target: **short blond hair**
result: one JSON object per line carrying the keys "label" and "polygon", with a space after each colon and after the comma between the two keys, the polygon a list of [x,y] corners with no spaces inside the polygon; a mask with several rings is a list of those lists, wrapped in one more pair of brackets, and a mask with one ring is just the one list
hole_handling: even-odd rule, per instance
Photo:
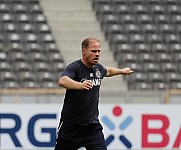
{"label": "short blond hair", "polygon": [[89,45],[91,40],[92,41],[93,40],[99,42],[99,43],[101,42],[97,39],[92,37],[88,37],[90,38],[87,38],[83,40],[81,46],[82,44],[82,49],[85,48],[87,48]]}

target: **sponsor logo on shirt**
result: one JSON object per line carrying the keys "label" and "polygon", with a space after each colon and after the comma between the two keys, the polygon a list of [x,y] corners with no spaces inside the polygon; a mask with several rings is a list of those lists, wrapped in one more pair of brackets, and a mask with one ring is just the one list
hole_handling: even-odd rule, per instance
{"label": "sponsor logo on shirt", "polygon": [[100,86],[101,84],[101,79],[92,79],[91,81],[93,84],[93,86]]}

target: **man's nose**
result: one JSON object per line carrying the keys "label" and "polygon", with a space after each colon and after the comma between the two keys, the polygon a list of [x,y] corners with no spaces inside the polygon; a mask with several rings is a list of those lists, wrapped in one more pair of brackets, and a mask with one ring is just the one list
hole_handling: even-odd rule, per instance
{"label": "man's nose", "polygon": [[100,52],[98,51],[97,50],[96,55],[100,55]]}

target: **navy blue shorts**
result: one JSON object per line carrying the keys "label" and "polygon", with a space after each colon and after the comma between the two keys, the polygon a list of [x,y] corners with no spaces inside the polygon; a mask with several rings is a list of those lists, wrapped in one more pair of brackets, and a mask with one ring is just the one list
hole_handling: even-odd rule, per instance
{"label": "navy blue shorts", "polygon": [[54,150],[76,150],[82,147],[84,147],[88,150],[107,150],[104,137],[102,130],[103,129],[100,123],[94,123],[83,126],[74,125],[66,123],[62,123],[62,124],[59,130],[57,139],[56,140],[56,145]]}

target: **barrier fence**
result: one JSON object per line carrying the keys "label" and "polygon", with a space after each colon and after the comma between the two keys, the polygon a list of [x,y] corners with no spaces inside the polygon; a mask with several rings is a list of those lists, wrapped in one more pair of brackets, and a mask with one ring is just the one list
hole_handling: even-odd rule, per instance
{"label": "barrier fence", "polygon": [[[57,102],[59,103],[61,98],[64,96],[65,90],[64,88],[56,88],[52,89],[48,88],[37,89],[31,88],[26,89],[22,88],[23,89],[0,89],[0,103],[12,103],[10,102],[21,103],[31,102],[38,103],[40,102],[45,103]],[[123,103],[165,103],[170,101],[166,99],[170,98],[165,96],[169,95],[164,93],[166,92],[158,91],[123,91],[119,93],[107,93],[100,91],[100,103],[118,103],[116,102]]]}

